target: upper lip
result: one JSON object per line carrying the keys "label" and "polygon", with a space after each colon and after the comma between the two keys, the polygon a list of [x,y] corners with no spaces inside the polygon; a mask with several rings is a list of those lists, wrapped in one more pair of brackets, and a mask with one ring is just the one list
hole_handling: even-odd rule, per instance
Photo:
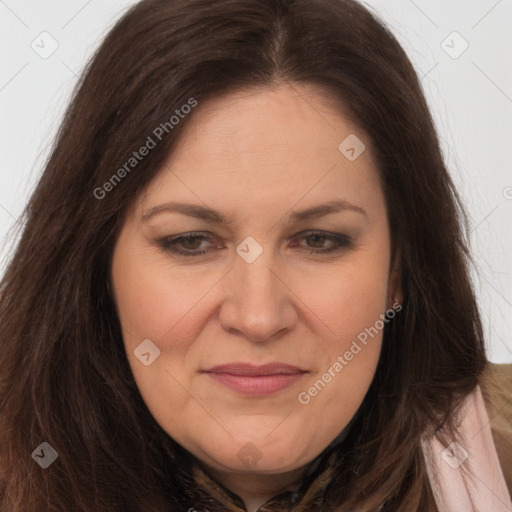
{"label": "upper lip", "polygon": [[209,373],[225,373],[234,375],[253,376],[259,376],[283,374],[295,374],[307,372],[306,371],[292,365],[281,363],[271,363],[263,365],[256,365],[244,363],[229,363],[227,364],[219,365],[203,371]]}

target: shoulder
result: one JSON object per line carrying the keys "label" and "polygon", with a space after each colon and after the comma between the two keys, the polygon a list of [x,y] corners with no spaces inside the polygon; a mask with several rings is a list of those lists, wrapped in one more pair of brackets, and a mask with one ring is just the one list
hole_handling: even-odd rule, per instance
{"label": "shoulder", "polygon": [[512,364],[497,364],[489,362],[479,380],[480,386],[488,414],[492,433],[500,463],[509,492],[512,494]]}

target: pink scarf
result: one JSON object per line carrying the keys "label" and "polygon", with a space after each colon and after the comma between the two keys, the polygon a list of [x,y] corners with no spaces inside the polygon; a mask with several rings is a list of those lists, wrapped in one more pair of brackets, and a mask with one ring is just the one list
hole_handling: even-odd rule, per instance
{"label": "pink scarf", "polygon": [[[506,485],[493,440],[488,416],[480,388],[478,385],[473,392],[466,397],[461,413],[463,419],[460,427],[464,441],[463,446],[453,442],[447,449],[434,437],[426,438],[422,443],[428,473],[439,512],[512,512],[512,502]],[[464,480],[461,470],[462,466],[470,467],[476,476]]]}

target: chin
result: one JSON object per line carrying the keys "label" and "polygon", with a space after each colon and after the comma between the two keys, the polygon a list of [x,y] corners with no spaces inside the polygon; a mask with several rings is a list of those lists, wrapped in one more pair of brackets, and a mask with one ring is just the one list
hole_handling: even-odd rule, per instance
{"label": "chin", "polygon": [[231,444],[217,453],[208,453],[210,459],[218,469],[226,471],[232,471],[248,473],[280,473],[293,470],[307,463],[308,461],[304,454],[297,451],[297,443],[293,443],[289,440],[281,442],[271,441],[262,439],[259,441],[249,441]]}

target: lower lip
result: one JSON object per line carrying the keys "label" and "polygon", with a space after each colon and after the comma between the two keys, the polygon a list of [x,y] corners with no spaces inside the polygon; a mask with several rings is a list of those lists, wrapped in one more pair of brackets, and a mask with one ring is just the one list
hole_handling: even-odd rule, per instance
{"label": "lower lip", "polygon": [[280,374],[252,376],[236,375],[225,373],[217,373],[207,372],[209,376],[218,382],[242,394],[254,396],[260,396],[272,394],[284,389],[290,386],[302,378],[305,374],[305,372],[290,374]]}

